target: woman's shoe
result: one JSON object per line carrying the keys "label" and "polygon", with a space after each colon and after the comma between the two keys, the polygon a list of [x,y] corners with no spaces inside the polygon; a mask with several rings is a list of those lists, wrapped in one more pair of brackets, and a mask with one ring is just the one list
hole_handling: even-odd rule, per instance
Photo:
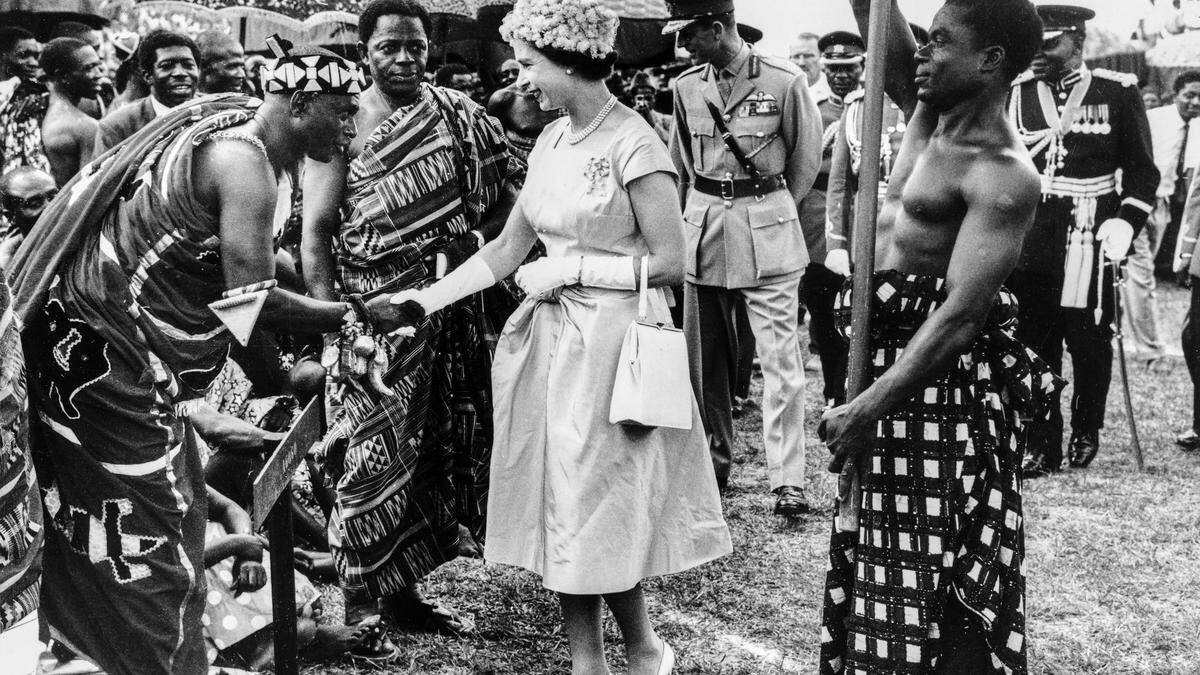
{"label": "woman's shoe", "polygon": [[662,640],[663,648],[663,652],[657,673],[657,675],[669,675],[673,670],[675,663],[675,654],[673,648],[664,640]]}
{"label": "woman's shoe", "polygon": [[1186,452],[1191,452],[1200,450],[1200,435],[1194,430],[1190,429],[1179,435],[1175,440],[1176,445]]}

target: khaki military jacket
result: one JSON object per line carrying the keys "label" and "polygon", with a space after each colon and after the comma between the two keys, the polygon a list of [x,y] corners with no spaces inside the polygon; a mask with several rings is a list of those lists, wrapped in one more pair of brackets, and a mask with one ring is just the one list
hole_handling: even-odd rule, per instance
{"label": "khaki military jacket", "polygon": [[[809,261],[796,207],[813,186],[821,166],[823,124],[821,116],[809,92],[805,75],[791,62],[759,54],[745,44],[725,70],[733,74],[729,99],[724,101],[717,83],[721,75],[710,65],[697,66],[683,73],[676,81],[674,112],[675,122],[669,150],[684,186],[684,214],[687,248],[686,263],[687,281],[697,284],[730,288],[756,287],[798,276]],[[698,175],[713,180],[751,178],[723,142],[706,102],[715,104],[739,146],[763,176],[784,175],[787,188],[761,197],[745,197],[729,200],[689,188]]]}

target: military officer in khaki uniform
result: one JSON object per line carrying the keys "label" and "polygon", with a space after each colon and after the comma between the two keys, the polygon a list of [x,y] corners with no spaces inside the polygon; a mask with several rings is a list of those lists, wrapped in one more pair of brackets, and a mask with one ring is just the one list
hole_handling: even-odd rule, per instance
{"label": "military officer in khaki uniform", "polygon": [[805,511],[804,373],[798,338],[799,279],[809,260],[796,207],[812,188],[821,166],[822,121],[802,71],[790,62],[758,54],[737,35],[732,0],[669,1],[672,18],[663,33],[678,33],[677,42],[702,63],[677,78],[671,152],[680,174],[686,234],[685,330],[688,334],[697,394],[701,399],[719,484],[727,483],[733,445],[730,378],[736,367],[736,339],[732,309],[739,299],[746,304],[764,376],[763,425],[771,489],[777,494],[776,513],[791,516]]}

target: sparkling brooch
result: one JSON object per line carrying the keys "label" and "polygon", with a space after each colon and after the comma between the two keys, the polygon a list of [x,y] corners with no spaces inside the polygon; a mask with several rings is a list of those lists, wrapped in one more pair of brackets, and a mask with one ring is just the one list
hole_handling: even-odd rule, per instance
{"label": "sparkling brooch", "polygon": [[592,157],[588,161],[584,171],[584,175],[590,183],[589,194],[602,185],[611,172],[610,163],[607,157]]}

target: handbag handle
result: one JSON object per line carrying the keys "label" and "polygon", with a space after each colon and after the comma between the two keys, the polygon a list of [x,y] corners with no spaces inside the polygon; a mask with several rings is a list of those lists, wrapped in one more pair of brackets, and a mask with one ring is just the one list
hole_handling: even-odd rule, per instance
{"label": "handbag handle", "polygon": [[641,256],[641,272],[639,288],[638,321],[643,321],[647,320],[649,299],[648,268],[648,255]]}

